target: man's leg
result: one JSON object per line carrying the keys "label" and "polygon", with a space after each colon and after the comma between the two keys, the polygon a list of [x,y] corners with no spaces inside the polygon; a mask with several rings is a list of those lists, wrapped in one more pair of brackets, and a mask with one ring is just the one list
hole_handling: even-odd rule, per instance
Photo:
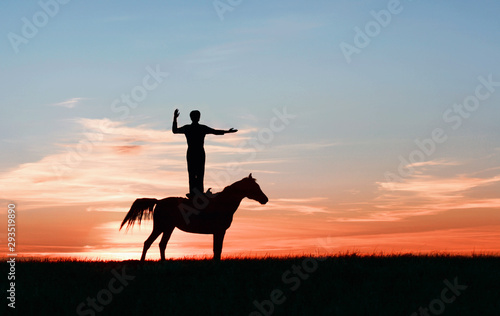
{"label": "man's leg", "polygon": [[193,155],[188,152],[187,157],[188,172],[189,182],[189,192],[190,196],[194,196],[195,195],[196,181],[196,163],[194,157],[193,159]]}
{"label": "man's leg", "polygon": [[189,178],[190,196],[193,197],[197,194],[204,193],[204,187],[203,183],[204,175],[205,155],[204,151],[199,152],[197,151],[188,151],[187,157]]}
{"label": "man's leg", "polygon": [[204,179],[205,159],[205,153],[203,152],[198,154],[195,160],[194,167],[195,171],[194,186],[198,192],[203,193],[204,193]]}

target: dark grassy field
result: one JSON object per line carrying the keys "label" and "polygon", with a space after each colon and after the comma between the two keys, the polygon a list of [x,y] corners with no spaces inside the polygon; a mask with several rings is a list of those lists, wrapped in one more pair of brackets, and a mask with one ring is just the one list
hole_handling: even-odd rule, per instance
{"label": "dark grassy field", "polygon": [[[465,257],[400,255],[396,256],[368,256],[346,255],[326,258],[314,258],[308,257],[276,259],[231,259],[215,262],[208,260],[178,260],[140,263],[136,261],[112,262],[91,262],[64,260],[54,262],[42,261],[16,262],[16,312],[20,315],[376,315],[500,315],[500,257],[486,256]],[[4,260],[1,264],[3,301],[2,314],[9,314],[6,278],[8,267]]]}

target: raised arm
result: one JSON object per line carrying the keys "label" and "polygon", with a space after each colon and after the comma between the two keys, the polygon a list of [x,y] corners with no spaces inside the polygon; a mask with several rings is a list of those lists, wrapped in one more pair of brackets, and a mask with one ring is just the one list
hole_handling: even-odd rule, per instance
{"label": "raised arm", "polygon": [[177,118],[178,118],[180,114],[178,109],[177,108],[174,112],[174,114],[172,126],[172,131],[175,135],[176,134],[182,133],[181,129],[178,128]]}

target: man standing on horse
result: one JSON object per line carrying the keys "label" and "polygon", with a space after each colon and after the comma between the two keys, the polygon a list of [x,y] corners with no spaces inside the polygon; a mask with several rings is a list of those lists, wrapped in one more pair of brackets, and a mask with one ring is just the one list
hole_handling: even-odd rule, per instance
{"label": "man standing on horse", "polygon": [[195,110],[190,113],[190,117],[193,123],[178,128],[177,119],[180,114],[178,109],[175,109],[172,127],[172,132],[175,134],[185,134],[188,143],[187,156],[187,161],[189,177],[189,192],[187,196],[192,199],[197,194],[204,192],[204,186],[203,182],[204,178],[205,164],[206,157],[204,149],[204,139],[206,134],[222,135],[229,133],[234,133],[238,131],[233,128],[226,130],[217,130],[198,123],[202,114],[199,111]]}

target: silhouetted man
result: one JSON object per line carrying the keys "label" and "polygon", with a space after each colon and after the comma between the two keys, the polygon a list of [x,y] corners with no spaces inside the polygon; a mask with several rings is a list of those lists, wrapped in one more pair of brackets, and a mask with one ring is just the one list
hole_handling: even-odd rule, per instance
{"label": "silhouetted man", "polygon": [[227,130],[217,130],[201,124],[199,122],[201,114],[199,111],[195,110],[190,113],[192,124],[182,126],[178,129],[177,120],[180,114],[178,108],[174,112],[172,131],[175,134],[185,134],[188,144],[187,155],[187,159],[189,178],[189,191],[188,197],[193,197],[198,193],[204,193],[204,187],[203,182],[204,176],[206,155],[204,149],[204,139],[206,134],[222,135],[229,133],[234,133],[238,131],[233,128]]}

